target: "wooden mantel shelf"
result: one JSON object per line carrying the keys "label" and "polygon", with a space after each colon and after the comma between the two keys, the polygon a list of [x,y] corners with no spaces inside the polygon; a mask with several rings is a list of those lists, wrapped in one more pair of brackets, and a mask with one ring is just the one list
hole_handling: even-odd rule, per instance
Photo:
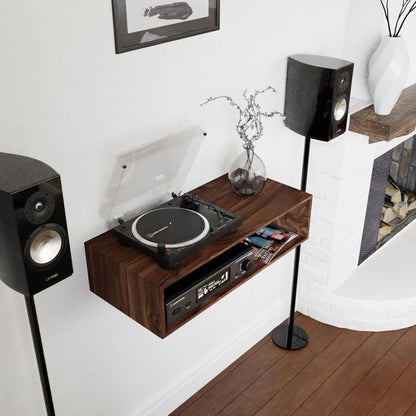
{"label": "wooden mantel shelf", "polygon": [[395,106],[389,115],[378,115],[374,113],[374,106],[372,105],[361,110],[351,115],[350,120],[349,130],[355,132],[368,136],[370,143],[382,141],[390,141],[394,138],[411,134],[416,129],[416,83],[404,90]]}

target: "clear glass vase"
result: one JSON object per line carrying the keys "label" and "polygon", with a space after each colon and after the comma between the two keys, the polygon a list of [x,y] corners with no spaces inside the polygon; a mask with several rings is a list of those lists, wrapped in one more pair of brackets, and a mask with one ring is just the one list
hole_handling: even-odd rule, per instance
{"label": "clear glass vase", "polygon": [[244,196],[256,195],[263,189],[266,179],[267,179],[265,166],[263,162],[254,151],[254,145],[245,144],[243,146],[244,150],[232,164],[228,176],[232,189],[238,194]]}

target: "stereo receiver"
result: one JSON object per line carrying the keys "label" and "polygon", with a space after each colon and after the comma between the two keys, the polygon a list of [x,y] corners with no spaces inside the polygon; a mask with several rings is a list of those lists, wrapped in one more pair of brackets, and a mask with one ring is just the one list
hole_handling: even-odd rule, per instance
{"label": "stereo receiver", "polygon": [[165,303],[166,319],[167,325],[171,324],[204,301],[245,274],[247,272],[252,269],[254,262],[254,255],[253,248],[244,244],[240,243],[220,255],[189,274],[177,282],[165,289]]}

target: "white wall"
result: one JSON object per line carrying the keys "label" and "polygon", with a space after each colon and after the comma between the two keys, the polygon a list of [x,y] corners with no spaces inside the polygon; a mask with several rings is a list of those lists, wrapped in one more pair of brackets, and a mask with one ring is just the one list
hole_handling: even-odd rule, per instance
{"label": "white wall", "polygon": [[[224,173],[241,145],[234,132],[234,113],[226,104],[216,103],[199,109],[199,105],[207,96],[228,94],[238,98],[244,88],[261,88],[272,84],[279,93],[266,102],[282,111],[287,55],[301,52],[342,57],[349,13],[349,0],[296,1],[270,0],[228,0],[221,3],[221,30],[120,55],[114,53],[111,1],[97,0],[15,0],[0,3],[1,79],[0,151],[22,154],[40,159],[55,168],[62,177],[75,272],[73,276],[37,295],[36,300],[56,412],[61,416],[130,416],[167,414],[256,342],[287,316],[294,255],[288,255],[164,340],[160,339],[89,292],[83,242],[106,230],[106,223],[98,214],[105,195],[116,155],[177,131],[187,124],[201,123],[210,133],[185,186],[191,188]],[[22,297],[0,283],[0,414],[11,416],[44,415],[44,406]],[[281,119],[266,120],[265,134],[256,149],[267,165],[270,178],[299,187],[304,139],[285,128]]]}

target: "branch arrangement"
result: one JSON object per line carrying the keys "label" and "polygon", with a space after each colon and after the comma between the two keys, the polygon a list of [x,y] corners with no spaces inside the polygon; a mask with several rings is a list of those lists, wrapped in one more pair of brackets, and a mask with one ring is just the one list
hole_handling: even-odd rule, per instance
{"label": "branch arrangement", "polygon": [[402,29],[403,25],[410,14],[410,13],[416,9],[416,0],[402,0],[402,4],[396,20],[395,19],[395,24],[393,30],[392,29],[391,19],[389,5],[389,0],[380,0],[381,6],[382,4],[384,14],[387,22],[389,34],[390,37],[398,37]]}
{"label": "branch arrangement", "polygon": [[201,104],[201,106],[210,102],[220,99],[225,99],[229,104],[237,109],[239,113],[239,119],[236,128],[238,134],[247,146],[252,147],[254,141],[258,140],[263,134],[263,126],[262,117],[270,118],[276,115],[284,117],[282,113],[276,111],[268,112],[262,112],[260,105],[255,101],[258,95],[270,90],[276,93],[276,90],[270,86],[260,91],[255,90],[253,94],[248,95],[247,90],[244,91],[243,96],[247,106],[243,108],[236,103],[231,97],[227,96],[210,97],[205,102]]}

